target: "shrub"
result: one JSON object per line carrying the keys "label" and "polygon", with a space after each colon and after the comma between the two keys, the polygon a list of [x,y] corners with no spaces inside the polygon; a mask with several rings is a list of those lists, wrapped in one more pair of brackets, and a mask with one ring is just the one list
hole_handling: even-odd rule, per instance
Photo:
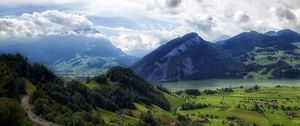
{"label": "shrub", "polygon": [[198,96],[202,94],[201,93],[198,89],[186,89],[185,92],[190,95]]}

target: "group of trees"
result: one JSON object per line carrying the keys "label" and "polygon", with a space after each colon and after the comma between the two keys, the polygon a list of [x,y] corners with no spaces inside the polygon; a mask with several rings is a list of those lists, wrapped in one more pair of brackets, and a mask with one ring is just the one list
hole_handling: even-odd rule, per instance
{"label": "group of trees", "polygon": [[27,63],[27,59],[22,56],[19,54],[14,55],[10,55],[2,54],[4,55],[0,55],[0,123],[1,125],[12,126],[28,126],[33,124],[26,118],[26,115],[20,103],[21,97],[22,94],[23,96],[26,92],[25,89],[25,85],[23,76],[26,75],[27,77],[31,77],[31,79],[33,79],[32,74],[33,76],[33,70],[31,71],[26,71],[25,69],[33,68],[35,66],[32,66]]}
{"label": "group of trees", "polygon": [[[184,91],[186,94],[191,95],[198,96],[203,94],[210,95],[217,93],[219,92],[217,91],[226,92],[233,92],[233,89],[231,88],[223,88],[223,89],[216,91],[218,90],[206,90],[202,91],[202,92],[197,89],[187,89]],[[178,93],[177,91],[177,94],[181,94],[182,92],[183,91],[179,91]]]}
{"label": "group of trees", "polygon": [[160,122],[159,121],[154,119],[153,114],[152,116],[151,111],[150,113],[149,111],[141,115],[141,119],[143,120],[145,126],[160,126]]}
{"label": "group of trees", "polygon": [[20,82],[19,80],[17,81],[14,76],[10,69],[7,66],[7,65],[0,61],[0,97],[3,97],[14,98],[18,99],[20,94],[19,95],[19,90],[22,90],[22,94],[24,89],[24,84],[22,83],[17,83]]}
{"label": "group of trees", "polygon": [[32,124],[26,119],[25,114],[22,108],[22,107],[19,102],[15,99],[8,98],[4,97],[1,97],[0,100],[0,124],[4,126],[29,126]]}
{"label": "group of trees", "polygon": [[[52,72],[42,65],[38,64],[32,64],[28,63],[27,59],[19,54],[14,55],[6,54],[0,55],[0,97],[4,97],[11,98],[13,101],[2,99],[0,101],[5,100],[0,104],[0,108],[6,108],[11,110],[9,111],[0,110],[1,120],[8,121],[0,124],[15,125],[12,123],[17,123],[21,121],[26,117],[20,106],[20,96],[26,93],[25,88],[24,79],[26,79],[34,84],[37,90],[31,94],[30,103],[33,104],[33,109],[34,113],[49,121],[65,125],[78,125],[82,126],[97,125],[103,125],[104,123],[101,115],[92,113],[95,108],[100,108],[111,111],[116,111],[123,108],[134,108],[133,102],[140,102],[149,105],[154,104],[166,110],[170,110],[170,106],[163,94],[159,90],[149,83],[138,76],[132,71],[130,69],[119,67],[113,67],[105,74],[93,78],[96,82],[103,83],[107,83],[107,80],[110,80],[114,86],[94,90],[90,90],[84,85],[76,81],[65,82],[53,74]],[[145,122],[150,120],[149,124],[152,125],[151,116],[146,114],[143,118]],[[7,118],[17,120],[13,122]],[[23,119],[22,118],[18,115],[22,115]]]}
{"label": "group of trees", "polygon": [[210,106],[209,104],[201,103],[196,104],[194,103],[184,103],[183,105],[182,103],[181,109],[184,110],[190,110],[197,109],[206,108]]}
{"label": "group of trees", "polygon": [[204,89],[203,94],[208,94],[209,95],[219,93],[215,90],[205,90]]}
{"label": "group of trees", "polygon": [[187,89],[185,90],[186,94],[191,95],[197,96],[201,95],[201,92],[197,89]]}
{"label": "group of trees", "polygon": [[258,91],[260,88],[258,85],[254,85],[256,86],[249,88],[245,90],[246,93],[250,93]]}
{"label": "group of trees", "polygon": [[[117,67],[112,67],[107,71],[106,76],[108,78],[121,90],[123,90],[127,95],[134,102],[140,102],[144,103],[148,105],[154,104],[166,110],[170,110],[170,105],[165,97],[162,92],[161,92],[156,88],[148,82],[144,80],[144,79],[140,77],[130,69],[129,68]],[[124,95],[122,96],[127,96],[125,95]]]}
{"label": "group of trees", "polygon": [[222,88],[221,91],[227,93],[233,92],[233,89],[231,88]]}
{"label": "group of trees", "polygon": [[[89,102],[87,97],[91,95],[82,85],[77,82],[64,83],[60,78],[56,76],[49,70],[45,66],[38,64],[29,64],[26,58],[19,54],[11,55],[13,54],[2,54],[0,57],[0,107],[0,116],[1,124],[14,126],[25,125],[31,125],[31,124],[26,117],[26,115],[21,106],[20,102],[21,96],[26,94],[24,81],[25,79],[31,82],[35,85],[37,90],[33,93],[30,99],[31,104],[33,104],[33,111],[38,115],[46,119],[60,124],[69,125],[96,125],[103,124],[103,121],[100,116],[96,116],[90,113],[93,107],[90,100]],[[94,97],[91,99],[95,99]]]}
{"label": "group of trees", "polygon": [[171,91],[161,85],[157,85],[156,88],[163,92],[168,93],[166,94],[171,94]]}

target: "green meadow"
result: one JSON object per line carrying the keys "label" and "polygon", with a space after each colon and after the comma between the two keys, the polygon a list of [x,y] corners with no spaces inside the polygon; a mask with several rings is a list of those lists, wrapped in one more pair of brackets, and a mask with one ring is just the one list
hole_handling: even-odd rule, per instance
{"label": "green meadow", "polygon": [[[135,109],[124,109],[115,113],[102,110],[95,110],[95,112],[103,115],[106,124],[113,125],[136,125],[140,124],[142,116],[147,113],[151,113],[154,119],[158,120],[161,125],[170,126],[168,125],[191,126],[203,125],[206,126],[221,126],[225,125],[232,126],[251,126],[255,125],[266,126],[296,126],[300,125],[300,87],[297,88],[298,80],[267,80],[263,81],[247,80],[247,84],[242,80],[228,80],[224,83],[235,81],[235,85],[224,84],[224,87],[216,85],[216,82],[221,82],[221,80],[215,80],[210,82],[212,87],[206,88],[215,92],[213,93],[204,93],[206,89],[202,87],[204,82],[206,83],[207,81],[184,82],[168,83],[162,85],[169,88],[170,92],[163,92],[168,101],[171,106],[171,111],[166,111],[155,105],[146,105],[142,103],[135,103]],[[104,85],[93,81],[85,84],[90,90],[98,89],[104,86],[110,86],[106,84]],[[208,106],[188,109],[183,109],[183,104],[194,104],[192,105],[204,104]],[[188,94],[185,90],[187,89],[200,89],[201,94],[196,96]],[[255,84],[262,84],[263,86],[259,86],[254,90]],[[232,89],[228,92],[221,89],[226,88]],[[273,81],[273,85],[266,86],[271,83]],[[284,86],[276,86],[275,84],[280,85]],[[284,85],[287,82],[291,83]],[[254,82],[261,82],[259,83],[252,83]],[[244,84],[246,86],[240,86]]]}
{"label": "green meadow", "polygon": [[209,107],[200,109],[185,110],[181,110],[181,108],[178,108],[177,113],[188,116],[191,119],[196,121],[200,119],[206,119],[210,120],[202,125],[254,125],[269,126],[276,125],[295,126],[300,124],[299,112],[300,98],[300,87],[267,87],[258,89],[258,91],[246,93],[244,88],[234,88],[232,93],[218,93],[211,95],[202,95],[195,97],[190,97],[187,95],[181,95],[178,97],[184,97],[188,99],[187,102],[191,102],[196,104],[201,103],[209,104]]}

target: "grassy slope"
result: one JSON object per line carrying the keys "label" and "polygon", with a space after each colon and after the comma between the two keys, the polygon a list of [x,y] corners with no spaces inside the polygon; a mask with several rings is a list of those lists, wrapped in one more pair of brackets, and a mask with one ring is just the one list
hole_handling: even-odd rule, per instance
{"label": "grassy slope", "polygon": [[[245,93],[244,89],[236,88],[233,93],[218,94],[212,95],[202,95],[194,98],[190,98],[188,102],[202,103],[211,104],[211,106],[203,109],[189,110],[184,111],[180,109],[181,105],[185,102],[184,96],[175,96],[168,94],[164,93],[167,99],[171,106],[171,111],[166,111],[154,105],[148,106],[144,104],[138,103],[134,103],[136,109],[132,110],[128,109],[124,109],[123,112],[131,112],[133,117],[128,116],[124,113],[120,115],[100,109],[94,111],[101,114],[104,120],[108,125],[125,125],[130,124],[135,125],[139,123],[141,114],[145,113],[149,111],[153,114],[154,118],[160,121],[163,125],[167,125],[172,122],[176,122],[177,114],[187,115],[193,120],[189,125],[194,125],[196,120],[202,117],[208,118],[210,122],[204,125],[227,125],[230,123],[236,124],[236,121],[230,121],[226,118],[229,116],[235,116],[239,119],[245,123],[250,125],[255,123],[266,126],[275,124],[296,125],[300,124],[300,118],[295,118],[289,119],[285,111],[279,109],[279,110],[264,108],[264,112],[262,114],[251,110],[254,107],[253,102],[246,103],[245,98],[255,99],[259,102],[263,103],[263,101],[259,101],[259,99],[278,100],[278,106],[284,105],[285,106],[300,106],[300,87],[283,87],[277,88],[273,88],[261,88],[258,92],[252,93]],[[100,84],[92,81],[86,84],[90,89],[100,88],[104,86],[110,86],[110,84]],[[212,114],[214,117],[212,120],[210,117]],[[222,99],[224,95],[223,103],[220,102]],[[242,106],[241,108],[237,108],[238,105]],[[287,98],[291,100],[288,103]],[[300,112],[296,111],[299,115],[300,115]],[[124,124],[120,124],[121,121]]]}
{"label": "grassy slope", "polygon": [[95,115],[96,114],[98,114],[102,115],[103,120],[104,120],[106,125],[111,126],[128,125],[138,125],[140,121],[138,120],[140,119],[135,118],[122,114],[118,114],[108,111],[101,109],[96,109],[98,110],[94,110]]}
{"label": "grassy slope", "polygon": [[[300,42],[296,42],[292,44],[298,47],[298,48],[291,51],[295,54],[290,54],[283,50],[279,50],[274,52],[268,52],[264,51],[260,52],[257,52],[255,51],[261,48],[257,47],[252,51],[247,54],[251,55],[254,55],[254,60],[247,59],[249,60],[244,64],[256,63],[262,65],[269,65],[275,63],[280,60],[282,60],[294,67],[295,66],[299,64],[300,64],[300,60],[297,59],[298,55],[300,55]],[[269,72],[265,74],[262,73],[264,70],[257,72],[250,72],[248,73],[248,77],[259,79],[267,79],[272,77],[272,71]],[[272,57],[278,58],[275,60],[268,60],[268,58],[266,58],[271,56]]]}
{"label": "grassy slope", "polygon": [[[23,78],[23,81],[25,85],[25,88],[26,94],[31,95],[35,90],[36,92],[36,86],[32,84],[33,83],[28,80],[29,79]],[[22,122],[22,126],[38,126],[36,124],[30,121],[27,117],[26,115],[26,119],[25,117],[23,121],[25,122]],[[32,106],[33,105],[29,104],[30,108],[32,108]]]}
{"label": "grassy slope", "polygon": [[31,83],[28,79],[24,79],[25,87],[25,89],[26,93],[30,95],[31,94],[36,90],[36,86]]}
{"label": "grassy slope", "polygon": [[[298,53],[299,56],[300,52],[300,43],[298,42],[292,44],[298,47],[298,49],[291,50],[294,54],[290,54],[283,50],[279,50],[274,52],[268,52],[264,51],[260,52],[257,52],[255,51],[261,48],[257,47],[252,51],[248,53],[254,55],[254,60],[253,60],[247,59],[249,60],[245,63],[248,64],[253,63],[257,63],[261,65],[268,65],[276,62],[281,59],[288,63],[289,65],[294,66],[298,64],[300,64],[300,61],[295,59],[294,59]],[[266,58],[269,56],[278,58],[275,60],[271,61]],[[287,59],[282,59],[282,57],[284,57]],[[296,55],[294,55],[295,53]]]}
{"label": "grassy slope", "polygon": [[112,82],[108,80],[108,82],[106,83],[99,83],[94,80],[90,81],[90,82],[85,84],[87,88],[92,90],[93,89],[100,89],[104,87],[109,87],[113,86],[113,83]]}
{"label": "grassy slope", "polygon": [[[101,114],[105,122],[105,124],[114,126],[115,125],[137,125],[140,121],[141,115],[149,111],[152,113],[155,119],[160,120],[161,124],[163,124],[167,125],[171,122],[174,122],[176,119],[172,112],[166,111],[155,105],[148,106],[144,104],[140,103],[134,103],[136,109],[133,110],[129,109],[125,109],[123,110],[123,114],[121,116],[115,113],[111,112],[101,109],[95,110],[94,113],[96,113]],[[100,89],[104,87],[110,87],[114,86],[113,82],[109,81],[107,82],[109,83],[99,83],[93,80],[88,83],[84,84],[88,88],[92,90],[95,89]],[[168,94],[165,94],[166,98],[173,104],[175,109],[176,108],[178,107],[183,103],[183,99],[172,96]],[[125,115],[125,112],[131,112],[133,116],[133,117]]]}
{"label": "grassy slope", "polygon": [[[283,87],[279,88],[262,88],[259,92],[253,93],[246,93],[241,89],[235,89],[234,93],[221,94],[213,95],[205,95],[190,99],[191,102],[212,104],[212,106],[208,108],[194,110],[190,110],[184,111],[180,110],[179,113],[190,116],[194,120],[198,119],[201,115],[205,116],[206,115],[213,115],[218,117],[210,120],[210,123],[205,125],[221,125],[223,119],[227,125],[230,121],[227,120],[226,117],[231,116],[236,116],[244,122],[248,124],[256,123],[260,125],[270,125],[277,124],[294,125],[298,125],[300,118],[295,118],[289,119],[285,112],[282,110],[277,110],[264,108],[265,112],[262,114],[250,110],[253,106],[253,102],[247,103],[243,103],[244,98],[250,98],[257,99],[259,103],[261,99],[266,99],[270,100],[275,99],[279,100],[278,105],[281,106],[281,105],[288,106],[300,106],[299,96],[300,98],[300,88]],[[243,105],[247,108],[236,108],[237,104]],[[220,103],[220,102],[224,95],[224,103]],[[289,98],[290,100],[289,102],[285,99]],[[299,111],[294,111],[297,112],[299,115]]]}
{"label": "grassy slope", "polygon": [[172,95],[165,93],[164,92],[166,99],[167,97],[167,99],[171,106],[171,110],[173,110],[181,106],[184,102],[184,98],[182,97],[176,97]]}

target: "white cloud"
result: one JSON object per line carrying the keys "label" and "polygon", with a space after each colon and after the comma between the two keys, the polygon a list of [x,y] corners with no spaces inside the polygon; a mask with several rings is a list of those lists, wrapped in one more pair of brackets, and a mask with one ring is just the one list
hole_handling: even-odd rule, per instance
{"label": "white cloud", "polygon": [[79,15],[71,14],[54,10],[49,10],[44,12],[38,13],[40,12],[35,12],[31,14],[26,13],[16,17],[12,17],[0,18],[0,38],[12,38],[29,37],[33,37],[47,35],[51,35],[84,34],[94,34],[98,32],[93,29],[93,23],[88,20],[84,15]]}
{"label": "white cloud", "polygon": [[0,2],[0,6],[10,6],[27,5],[54,5],[69,4],[69,5],[73,4],[84,3],[80,0],[1,0]]}
{"label": "white cloud", "polygon": [[[169,40],[175,37],[183,35],[190,32],[196,32],[202,37],[207,40],[214,40],[226,35],[233,36],[241,32],[252,30],[260,32],[265,32],[271,30],[277,30],[287,28],[300,32],[300,0],[221,0],[131,0],[108,0],[110,1],[100,0],[95,1],[89,0],[42,0],[1,0],[0,6],[11,6],[38,5],[47,6],[49,5],[62,6],[68,9],[63,11],[73,13],[62,19],[70,23],[58,23],[50,20],[53,16],[44,16],[46,12],[37,13],[37,16],[33,16],[35,14],[30,14],[29,18],[23,15],[13,19],[2,18],[0,22],[0,36],[25,36],[58,33],[64,33],[77,28],[90,28],[100,24],[92,24],[84,15],[88,16],[111,17],[120,17],[123,19],[129,19],[136,24],[135,28],[130,28],[123,26],[116,28],[107,28],[115,33],[107,36],[116,46],[129,53],[136,52],[142,50],[151,50],[162,44],[160,41]],[[54,17],[64,17],[67,13],[54,15]],[[160,23],[160,21],[166,22],[164,24],[149,26],[152,24]],[[41,24],[34,22],[35,19],[43,23]],[[150,20],[148,21],[140,22],[143,20]],[[82,15],[73,15],[75,14],[84,14]],[[171,27],[165,25],[168,23]],[[31,15],[34,19],[30,19]]]}
{"label": "white cloud", "polygon": [[142,56],[148,53],[152,50],[160,46],[163,42],[167,41],[171,38],[172,38],[176,36],[171,30],[171,28],[166,28],[164,29],[163,27],[159,28],[146,26],[143,26],[143,29],[130,29],[122,27],[112,28],[105,27],[101,26],[96,27],[101,30],[102,29],[108,29],[116,33],[116,34],[109,36],[107,36],[110,41],[117,47],[123,49],[121,50],[129,54],[138,56]]}

